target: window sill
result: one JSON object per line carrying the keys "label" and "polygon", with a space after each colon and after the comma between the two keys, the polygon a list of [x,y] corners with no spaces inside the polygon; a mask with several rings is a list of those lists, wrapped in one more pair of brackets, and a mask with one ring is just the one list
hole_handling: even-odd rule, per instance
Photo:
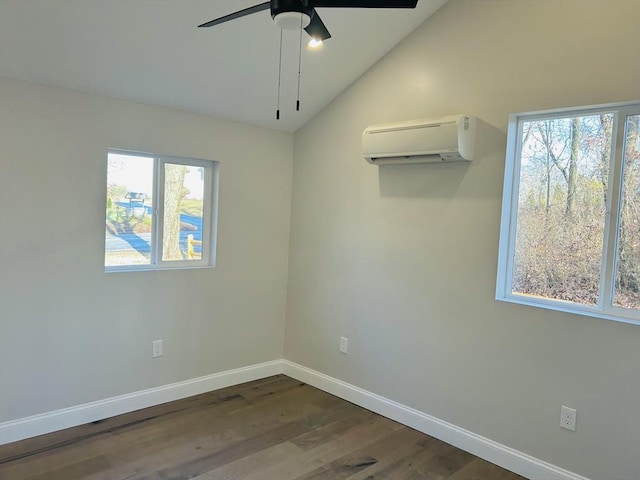
{"label": "window sill", "polygon": [[495,300],[511,303],[546,309],[579,315],[588,316],[634,325],[640,325],[640,313],[620,308],[613,308],[608,311],[601,310],[601,309],[578,306],[569,302],[556,301],[523,295],[510,294],[505,296],[497,295]]}
{"label": "window sill", "polygon": [[146,266],[142,265],[136,266],[109,267],[105,267],[104,272],[109,274],[114,273],[148,272],[153,271],[167,271],[186,270],[207,269],[211,269],[215,268],[215,265],[187,265],[181,264],[183,265],[156,267],[158,266]]}

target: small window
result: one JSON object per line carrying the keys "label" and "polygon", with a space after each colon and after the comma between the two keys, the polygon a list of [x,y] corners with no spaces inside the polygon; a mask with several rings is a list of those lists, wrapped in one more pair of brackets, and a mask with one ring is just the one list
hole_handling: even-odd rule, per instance
{"label": "small window", "polygon": [[497,287],[497,299],[564,311],[585,314],[632,323],[640,323],[640,103],[621,104],[510,115],[504,185]]}
{"label": "small window", "polygon": [[105,255],[105,271],[112,271],[202,267],[215,266],[215,239],[217,196],[217,162],[202,160],[158,156],[110,149],[107,155],[107,181]]}

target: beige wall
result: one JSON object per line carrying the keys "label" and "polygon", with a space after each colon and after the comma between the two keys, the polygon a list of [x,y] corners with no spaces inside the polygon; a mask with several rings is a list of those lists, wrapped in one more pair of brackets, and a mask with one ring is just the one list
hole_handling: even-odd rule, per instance
{"label": "beige wall", "polygon": [[[507,114],[512,112],[640,99],[640,3],[636,0],[452,0],[299,132],[293,135],[179,112],[3,79],[0,87],[0,422],[20,418],[273,359],[284,357],[405,404],[542,459],[595,479],[637,479],[640,474],[640,328],[631,325],[496,302],[494,293]],[[105,186],[105,151],[110,147],[221,161],[218,267],[204,270],[104,274],[102,253]],[[419,165],[377,168],[363,161],[359,136],[368,124],[461,112],[473,114],[484,120],[479,132],[479,158],[471,164]],[[574,434],[558,427],[561,404],[578,408],[578,428]],[[151,339],[164,338],[165,356],[151,360]],[[339,336],[350,337],[348,356],[338,354]]]}
{"label": "beige wall", "polygon": [[[597,479],[637,479],[640,475],[640,327],[494,301],[507,115],[515,112],[640,99],[640,2],[621,0],[452,0],[296,134],[285,358],[382,395],[569,470]],[[470,164],[389,166],[378,169],[362,160],[359,138],[366,125],[463,112],[473,114],[485,120],[479,132],[477,160]],[[578,409],[576,433],[558,427],[561,404]],[[338,354],[339,336],[349,337],[349,355]]]}
{"label": "beige wall", "polygon": [[[240,367],[281,358],[284,326],[293,143],[291,134],[206,118],[201,116],[3,79],[0,89],[0,421],[5,421]],[[105,274],[103,265],[106,150],[110,147],[220,161],[220,178],[217,267],[213,269]],[[151,359],[151,341],[164,339],[164,357]]]}

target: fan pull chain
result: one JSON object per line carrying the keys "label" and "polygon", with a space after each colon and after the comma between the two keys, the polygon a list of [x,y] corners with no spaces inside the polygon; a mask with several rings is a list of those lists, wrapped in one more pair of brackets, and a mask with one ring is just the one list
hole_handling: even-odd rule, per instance
{"label": "fan pull chain", "polygon": [[280,120],[280,104],[281,82],[282,60],[282,52],[283,36],[283,32],[281,29],[280,42],[279,67],[278,74],[278,84],[277,103],[276,120]]}
{"label": "fan pull chain", "polygon": [[301,68],[301,55],[302,49],[303,33],[302,35],[303,29],[303,24],[302,13],[300,16],[300,36],[299,53],[298,76],[297,92],[296,111],[300,111],[300,88]]}

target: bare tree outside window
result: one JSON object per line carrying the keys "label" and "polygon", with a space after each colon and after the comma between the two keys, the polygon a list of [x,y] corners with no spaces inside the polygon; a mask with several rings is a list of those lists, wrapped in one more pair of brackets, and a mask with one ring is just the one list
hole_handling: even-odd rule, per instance
{"label": "bare tree outside window", "polygon": [[512,115],[510,119],[498,275],[497,298],[501,300],[640,323],[640,103],[621,104]]}
{"label": "bare tree outside window", "polygon": [[592,305],[598,305],[606,208],[605,204],[609,154],[604,153],[611,140],[598,115],[524,122],[520,178],[520,200],[518,206],[516,236],[514,292]]}
{"label": "bare tree outside window", "polygon": [[627,116],[625,135],[625,151],[623,177],[619,235],[614,305],[629,308],[640,309],[640,115]]}

